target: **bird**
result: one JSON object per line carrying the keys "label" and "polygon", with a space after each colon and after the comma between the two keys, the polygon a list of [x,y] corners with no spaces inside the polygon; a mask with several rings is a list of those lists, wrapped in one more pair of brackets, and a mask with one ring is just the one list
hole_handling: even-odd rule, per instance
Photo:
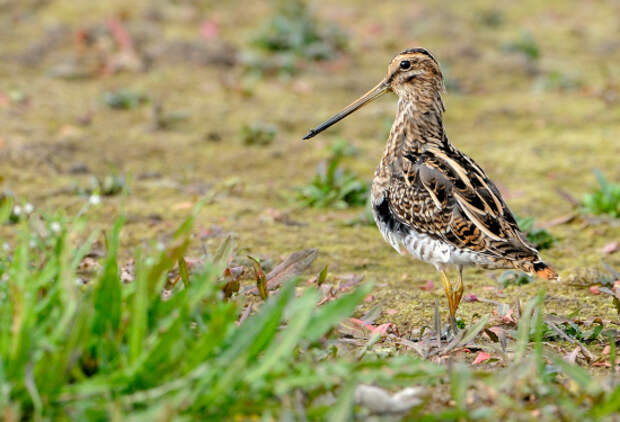
{"label": "bird", "polygon": [[[405,50],[394,56],[389,64],[386,76],[374,87],[341,111],[308,132],[302,139],[310,139],[387,92],[395,93],[398,98],[396,117],[391,128],[385,149],[371,183],[370,198],[374,219],[383,237],[396,251],[433,265],[439,271],[449,306],[449,328],[456,334],[456,312],[464,292],[463,267],[475,266],[490,269],[515,269],[535,274],[545,280],[559,280],[558,274],[542,260],[536,248],[520,229],[514,215],[496,186],[474,160],[459,150],[449,141],[443,122],[443,114],[446,110],[443,99],[445,90],[443,77],[439,63],[433,54],[425,48],[417,47]],[[452,282],[448,276],[449,270],[457,270],[457,278]]]}

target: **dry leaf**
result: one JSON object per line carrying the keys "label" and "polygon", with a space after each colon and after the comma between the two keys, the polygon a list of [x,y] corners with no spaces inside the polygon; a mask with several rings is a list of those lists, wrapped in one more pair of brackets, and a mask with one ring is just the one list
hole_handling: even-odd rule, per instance
{"label": "dry leaf", "polygon": [[469,293],[471,294],[466,294],[463,299],[466,302],[477,302],[478,300],[477,296],[473,294]]}
{"label": "dry leaf", "polygon": [[368,338],[370,336],[371,332],[366,324],[362,321],[358,319],[353,318],[349,318],[342,321],[338,326],[338,330],[341,334],[353,337],[353,338],[364,339]]}
{"label": "dry leaf", "polygon": [[346,275],[339,276],[338,279],[340,280],[339,289],[342,290],[348,289],[358,284],[364,279],[364,275],[362,274],[344,274]]}
{"label": "dry leaf", "polygon": [[601,250],[602,253],[607,254],[611,254],[619,250],[620,248],[620,244],[617,240],[613,242],[607,243]]}
{"label": "dry leaf", "polygon": [[256,259],[250,256],[248,256],[252,263],[255,273],[256,282],[257,286],[256,289],[260,297],[264,300],[266,300],[268,296],[267,279],[261,267],[260,262]]}
{"label": "dry leaf", "polygon": [[431,280],[427,280],[424,285],[420,286],[420,289],[424,291],[431,291],[435,289],[434,284]]}
{"label": "dry leaf", "polygon": [[575,364],[576,363],[576,359],[579,352],[581,350],[580,347],[576,347],[576,348],[564,357],[564,360],[569,363],[571,364]]}

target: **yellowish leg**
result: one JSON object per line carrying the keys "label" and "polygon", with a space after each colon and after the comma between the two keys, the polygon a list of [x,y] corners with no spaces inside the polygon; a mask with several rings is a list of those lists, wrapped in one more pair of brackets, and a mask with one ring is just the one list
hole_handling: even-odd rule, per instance
{"label": "yellowish leg", "polygon": [[449,304],[450,316],[450,321],[453,331],[456,332],[456,326],[455,317],[456,307],[454,301],[456,297],[453,291],[452,286],[445,272],[441,270],[441,276],[444,287]]}
{"label": "yellowish leg", "polygon": [[454,332],[456,333],[456,318],[455,320],[456,311],[461,301],[464,290],[464,286],[462,278],[462,268],[459,268],[459,274],[456,289],[454,289],[445,272],[441,270],[441,276],[444,287],[449,304],[450,314],[450,323]]}
{"label": "yellowish leg", "polygon": [[454,301],[453,299],[454,304],[455,312],[459,305],[464,291],[464,286],[462,278],[462,268],[459,268],[458,277],[458,287],[456,291],[454,291]]}

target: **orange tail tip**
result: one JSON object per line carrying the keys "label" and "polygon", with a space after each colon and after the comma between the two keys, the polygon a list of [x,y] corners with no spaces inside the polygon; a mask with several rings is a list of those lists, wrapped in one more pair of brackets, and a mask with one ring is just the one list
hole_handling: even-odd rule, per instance
{"label": "orange tail tip", "polygon": [[534,266],[534,271],[536,275],[544,279],[549,280],[559,280],[559,275],[549,266],[543,262],[539,261],[534,263],[533,268]]}

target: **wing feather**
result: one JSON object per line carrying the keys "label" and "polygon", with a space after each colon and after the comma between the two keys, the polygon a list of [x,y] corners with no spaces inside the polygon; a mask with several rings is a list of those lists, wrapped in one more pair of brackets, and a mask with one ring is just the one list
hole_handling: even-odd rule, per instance
{"label": "wing feather", "polygon": [[465,248],[505,259],[538,258],[537,251],[520,231],[515,219],[496,186],[489,179],[481,168],[471,159],[446,142],[445,143],[417,145],[404,155],[403,165],[391,167],[391,181],[389,185],[390,208],[398,220],[417,231],[425,233],[461,248]]}

